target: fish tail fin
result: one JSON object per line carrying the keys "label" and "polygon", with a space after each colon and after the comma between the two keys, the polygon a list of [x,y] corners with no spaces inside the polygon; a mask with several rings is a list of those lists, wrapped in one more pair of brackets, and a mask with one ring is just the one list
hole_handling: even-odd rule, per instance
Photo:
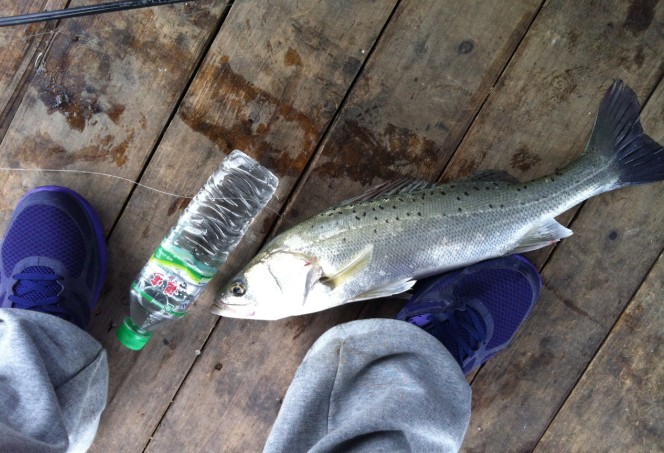
{"label": "fish tail fin", "polygon": [[615,183],[614,188],[648,183],[664,180],[664,147],[645,134],[642,129],[639,116],[640,108],[636,95],[629,87],[620,80],[616,79],[602,100],[592,133],[584,153],[589,156],[598,155],[611,162],[611,170]]}

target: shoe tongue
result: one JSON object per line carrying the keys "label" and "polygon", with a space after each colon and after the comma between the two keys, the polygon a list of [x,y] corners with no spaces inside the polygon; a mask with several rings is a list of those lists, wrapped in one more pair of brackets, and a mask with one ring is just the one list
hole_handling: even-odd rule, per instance
{"label": "shoe tongue", "polygon": [[[32,302],[36,302],[45,298],[57,296],[62,289],[61,285],[56,281],[49,281],[47,284],[40,287],[40,291],[35,290],[33,280],[22,279],[17,282],[14,288],[15,293],[20,294],[26,291],[21,297]],[[55,275],[55,272],[51,268],[44,266],[32,266],[24,269],[21,273],[22,275],[33,274],[37,277],[40,275]],[[40,279],[35,277],[35,281]]]}

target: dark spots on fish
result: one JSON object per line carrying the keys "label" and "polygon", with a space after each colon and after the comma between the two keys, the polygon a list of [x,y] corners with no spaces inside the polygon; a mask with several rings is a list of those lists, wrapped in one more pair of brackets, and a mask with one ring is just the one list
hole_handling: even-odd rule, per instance
{"label": "dark spots on fish", "polygon": [[458,210],[460,212],[462,212],[462,208],[459,207]]}
{"label": "dark spots on fish", "polygon": [[444,196],[448,194],[444,191],[440,191],[440,194]]}
{"label": "dark spots on fish", "polygon": [[417,215],[421,217],[422,216],[421,212],[418,212]]}
{"label": "dark spots on fish", "polygon": [[526,185],[524,185],[523,188],[525,190],[527,190],[528,186]]}
{"label": "dark spots on fish", "polygon": [[345,243],[347,240],[344,236],[342,239],[342,243],[343,241]]}
{"label": "dark spots on fish", "polygon": [[352,213],[356,213],[356,209],[354,209],[353,208]]}
{"label": "dark spots on fish", "polygon": [[396,205],[391,206],[394,208],[392,209],[397,209]]}
{"label": "dark spots on fish", "polygon": [[465,197],[466,196],[469,196],[469,193],[468,192],[464,192]]}
{"label": "dark spots on fish", "polygon": [[377,233],[377,229],[374,229],[373,232],[376,233]]}
{"label": "dark spots on fish", "polygon": [[215,370],[220,371],[223,367],[222,363],[221,362],[217,362],[214,367]]}
{"label": "dark spots on fish", "polygon": [[459,202],[461,199],[458,195],[456,198]]}
{"label": "dark spots on fish", "polygon": [[555,178],[553,177],[551,177],[550,180],[550,182],[555,182]]}
{"label": "dark spots on fish", "polygon": [[368,212],[363,212],[363,213],[362,217],[366,217],[367,213]]}
{"label": "dark spots on fish", "polygon": [[618,235],[619,234],[615,231],[611,231],[608,237],[610,240],[614,240],[617,239]]}
{"label": "dark spots on fish", "polygon": [[481,191],[479,190],[481,189],[475,186],[472,188],[477,191]]}
{"label": "dark spots on fish", "polygon": [[494,206],[491,204],[489,204],[489,208],[492,209],[493,209]]}
{"label": "dark spots on fish", "polygon": [[463,40],[458,46],[458,53],[463,54],[468,54],[473,51],[474,47],[474,42],[471,40]]}
{"label": "dark spots on fish", "polygon": [[456,187],[456,185],[455,184],[451,184],[450,187],[451,189],[452,187],[452,189]]}
{"label": "dark spots on fish", "polygon": [[434,190],[430,191],[430,196],[433,196],[434,195],[434,191],[432,191]]}
{"label": "dark spots on fish", "polygon": [[385,219],[385,223],[389,223],[389,219]]}
{"label": "dark spots on fish", "polygon": [[359,221],[360,220],[361,220],[359,216],[355,216],[355,219]]}
{"label": "dark spots on fish", "polygon": [[652,22],[654,15],[654,9],[658,2],[658,0],[633,0],[629,8],[628,13],[623,25],[626,29],[636,34],[640,33],[648,29]]}
{"label": "dark spots on fish", "polygon": [[372,207],[372,211],[375,211],[376,210],[375,207]]}
{"label": "dark spots on fish", "polygon": [[379,209],[384,210],[385,208],[383,206],[379,205],[379,207],[378,205]]}
{"label": "dark spots on fish", "polygon": [[408,212],[407,211],[406,215],[409,216],[412,214]]}
{"label": "dark spots on fish", "polygon": [[521,188],[516,188],[516,189],[519,193],[521,190]]}
{"label": "dark spots on fish", "polygon": [[378,219],[378,217],[374,217],[374,220],[377,221]]}
{"label": "dark spots on fish", "polygon": [[423,193],[421,197],[422,200],[426,199],[425,198],[425,194]]}
{"label": "dark spots on fish", "polygon": [[404,198],[399,197],[398,200],[401,202],[405,201],[402,199]]}
{"label": "dark spots on fish", "polygon": [[495,186],[498,186],[500,184],[497,182],[493,182],[494,187]]}
{"label": "dark spots on fish", "polygon": [[396,217],[396,221],[399,221],[400,220],[398,216]]}

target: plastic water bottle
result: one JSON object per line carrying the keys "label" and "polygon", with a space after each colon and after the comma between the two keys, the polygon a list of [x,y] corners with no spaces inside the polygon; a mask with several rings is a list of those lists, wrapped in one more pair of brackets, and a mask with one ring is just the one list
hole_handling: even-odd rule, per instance
{"label": "plastic water bottle", "polygon": [[184,211],[177,224],[164,239],[131,285],[130,294],[130,317],[126,318],[117,333],[118,340],[129,349],[140,350],[149,340],[155,328],[166,323],[184,316],[192,303],[226,260],[229,254],[244,235],[249,225],[269,201],[276,190],[278,179],[269,171],[240,151],[235,150],[225,159]]}

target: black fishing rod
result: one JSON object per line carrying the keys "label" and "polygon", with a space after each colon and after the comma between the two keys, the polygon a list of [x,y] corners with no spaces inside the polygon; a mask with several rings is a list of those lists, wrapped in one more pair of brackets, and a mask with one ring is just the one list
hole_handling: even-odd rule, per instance
{"label": "black fishing rod", "polygon": [[0,27],[55,20],[97,14],[133,9],[172,4],[196,0],[125,0],[95,5],[83,6],[59,10],[47,11],[7,17],[0,17]]}

